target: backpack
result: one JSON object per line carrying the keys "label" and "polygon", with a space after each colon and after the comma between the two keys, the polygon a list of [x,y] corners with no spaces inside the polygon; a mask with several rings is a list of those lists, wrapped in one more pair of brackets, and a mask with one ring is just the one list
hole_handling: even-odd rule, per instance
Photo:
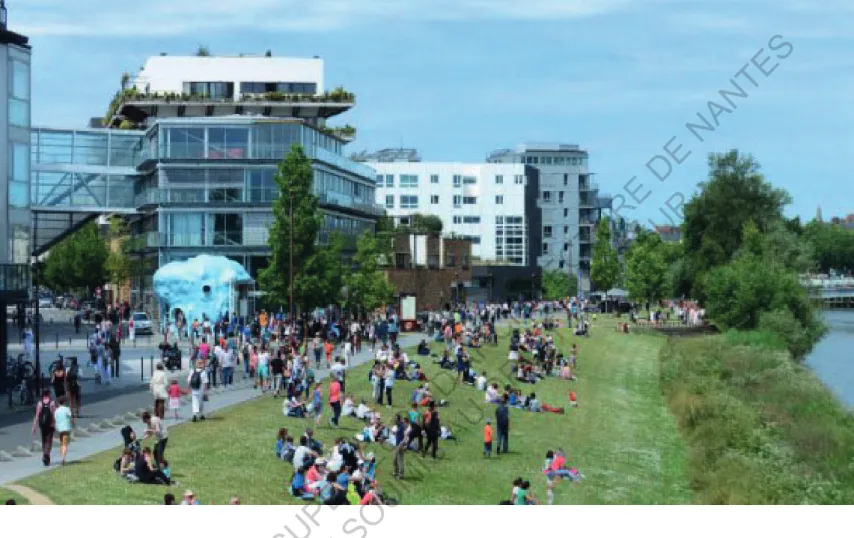
{"label": "backpack", "polygon": [[53,420],[51,409],[53,405],[53,401],[46,403],[42,402],[42,407],[38,419],[38,424],[41,429],[45,429],[51,427]]}
{"label": "backpack", "polygon": [[201,388],[202,380],[201,375],[201,371],[195,370],[192,375],[190,381],[190,385],[193,390],[198,390]]}

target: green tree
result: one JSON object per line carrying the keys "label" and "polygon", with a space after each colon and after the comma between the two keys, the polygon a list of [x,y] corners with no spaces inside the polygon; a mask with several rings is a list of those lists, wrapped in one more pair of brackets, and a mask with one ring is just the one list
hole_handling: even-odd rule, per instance
{"label": "green tree", "polygon": [[785,190],[777,189],[767,182],[761,173],[759,164],[751,155],[743,156],[736,149],[722,154],[710,154],[709,159],[709,180],[700,183],[700,191],[684,206],[683,241],[689,265],[688,271],[692,292],[700,300],[704,296],[702,286],[704,275],[712,268],[728,262],[740,248],[745,224],[751,219],[760,231],[765,234],[773,223],[782,221],[783,207],[792,200]]}
{"label": "green tree", "polygon": [[108,253],[106,243],[102,237],[96,223],[92,222],[86,224],[51,249],[44,264],[44,282],[56,291],[72,289],[84,289],[89,293],[93,292],[95,288],[103,285],[107,278],[106,264]]}
{"label": "green tree", "polygon": [[110,219],[108,238],[108,254],[106,262],[106,269],[110,281],[119,289],[132,275],[132,262],[128,253],[128,245],[129,233],[126,221],[120,217],[115,216]]}
{"label": "green tree", "polygon": [[366,232],[358,240],[353,269],[345,278],[345,283],[348,291],[347,306],[352,309],[363,309],[367,311],[372,311],[381,306],[390,302],[393,298],[394,288],[387,278],[381,266],[386,257],[381,244],[373,234]]}
{"label": "green tree", "polygon": [[658,234],[646,231],[640,231],[638,236],[632,244],[626,256],[626,287],[632,300],[653,303],[663,298],[667,292],[667,264],[666,257],[668,248]]}
{"label": "green tree", "polygon": [[559,300],[568,297],[572,297],[577,295],[578,285],[578,278],[574,275],[570,276],[566,271],[555,269],[549,269],[542,272],[541,284],[542,298],[550,301]]}
{"label": "green tree", "polygon": [[279,191],[279,197],[273,201],[273,218],[268,241],[272,251],[269,265],[259,273],[259,285],[268,294],[267,300],[279,304],[289,304],[291,281],[290,275],[291,251],[291,210],[293,214],[293,245],[294,305],[303,311],[338,302],[344,272],[341,262],[342,241],[334,235],[326,238],[327,245],[319,249],[317,242],[323,219],[318,209],[318,198],[313,192],[313,172],[310,161],[299,144],[294,144],[279,165],[275,178]]}
{"label": "green tree", "polygon": [[610,221],[606,217],[598,222],[595,233],[595,243],[593,248],[590,275],[592,281],[596,289],[603,292],[609,291],[618,283],[621,272],[621,266],[618,255],[612,244],[611,237]]}

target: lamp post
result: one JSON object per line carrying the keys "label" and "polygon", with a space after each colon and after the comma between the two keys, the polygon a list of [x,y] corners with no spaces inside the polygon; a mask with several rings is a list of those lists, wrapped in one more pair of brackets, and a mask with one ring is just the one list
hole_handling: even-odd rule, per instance
{"label": "lamp post", "polygon": [[40,361],[40,301],[39,282],[42,266],[41,262],[37,261],[32,264],[32,275],[34,287],[35,304],[34,323],[34,331],[35,369],[37,397],[40,396],[42,388],[42,375]]}
{"label": "lamp post", "polygon": [[294,246],[294,222],[293,199],[293,185],[289,185],[289,246],[289,265],[290,283],[289,314],[292,327],[295,331],[296,324],[294,316],[294,256],[293,252]]}

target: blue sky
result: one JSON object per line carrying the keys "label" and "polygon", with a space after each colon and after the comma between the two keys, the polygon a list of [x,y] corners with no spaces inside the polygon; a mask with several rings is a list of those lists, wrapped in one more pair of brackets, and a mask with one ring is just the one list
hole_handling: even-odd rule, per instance
{"label": "blue sky", "polygon": [[[143,3],[114,0],[8,0],[10,28],[31,36],[33,47],[33,123],[64,127],[84,126],[89,117],[102,115],[125,70],[135,72],[150,54],[192,54],[203,43],[215,54],[262,53],[268,49],[281,56],[321,56],[325,61],[327,86],[342,85],[357,94],[357,107],[338,121],[356,125],[360,133],[352,151],[402,145],[419,148],[425,160],[481,161],[489,151],[528,141],[578,143],[590,151],[590,166],[603,190],[625,198],[622,216],[667,225],[674,212],[659,209],[690,195],[707,174],[706,153],[736,148],[756,155],[769,181],[788,190],[795,200],[788,213],[812,219],[819,204],[825,216],[854,212],[854,182],[847,181],[854,144],[854,3],[847,0],[363,0],[147,0]],[[729,107],[717,91],[732,88],[730,79],[762,49],[756,60],[766,70],[780,63],[768,77],[753,63],[745,71],[759,84],[756,88],[743,76],[736,78],[749,97],[732,99],[737,108],[719,115],[720,125],[701,142],[684,127],[701,113],[711,121],[708,100]],[[688,150],[692,153],[661,182],[645,166],[673,136],[680,160]],[[793,47],[787,59],[776,59],[788,50],[769,50],[769,39],[778,34]]]}

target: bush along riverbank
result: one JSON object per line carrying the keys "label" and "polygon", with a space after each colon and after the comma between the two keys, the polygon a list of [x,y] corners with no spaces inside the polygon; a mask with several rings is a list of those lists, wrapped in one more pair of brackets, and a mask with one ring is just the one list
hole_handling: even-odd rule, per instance
{"label": "bush along riverbank", "polygon": [[854,419],[810,370],[792,360],[789,354],[759,335],[755,338],[720,335],[712,337],[683,339],[671,338],[661,350],[661,384],[670,409],[676,418],[688,451],[687,473],[693,489],[695,503],[704,504],[854,504]]}

